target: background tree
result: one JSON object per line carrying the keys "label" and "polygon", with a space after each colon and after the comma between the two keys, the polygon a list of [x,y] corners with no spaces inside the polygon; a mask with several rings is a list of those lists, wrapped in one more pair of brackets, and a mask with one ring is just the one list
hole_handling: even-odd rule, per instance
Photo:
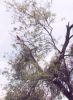
{"label": "background tree", "polygon": [[[70,31],[73,27],[73,24],[71,25],[68,24],[66,27],[67,31],[66,32],[65,40],[61,49],[61,50],[58,49],[55,38],[53,37],[52,30],[53,29],[51,26],[54,20],[55,14],[52,13],[50,9],[50,2],[48,6],[42,5],[33,0],[25,0],[24,2],[20,3],[13,1],[11,2],[7,2],[8,6],[11,7],[14,12],[14,22],[16,27],[14,27],[14,33],[16,33],[16,37],[15,35],[16,41],[14,45],[13,45],[17,50],[17,55],[14,55],[17,57],[10,62],[14,71],[13,75],[13,79],[11,81],[10,85],[10,89],[8,93],[7,92],[6,100],[34,100],[34,98],[37,100],[46,100],[46,99],[50,92],[51,94],[51,99],[54,99],[57,95],[59,98],[61,93],[62,93],[70,100],[72,100],[73,98],[73,89],[72,74],[73,70],[72,65],[72,59],[73,53],[72,55],[73,48],[72,41],[69,47],[70,40],[71,40],[73,36]],[[51,61],[43,71],[42,66],[40,66],[39,62],[44,59],[48,54],[49,56],[49,52],[53,50],[54,48],[55,50],[55,52],[54,59],[51,59]],[[11,95],[13,96],[11,99]],[[40,93],[38,92],[41,91]],[[45,92],[44,90],[45,88]],[[38,99],[37,97],[38,95]]]}

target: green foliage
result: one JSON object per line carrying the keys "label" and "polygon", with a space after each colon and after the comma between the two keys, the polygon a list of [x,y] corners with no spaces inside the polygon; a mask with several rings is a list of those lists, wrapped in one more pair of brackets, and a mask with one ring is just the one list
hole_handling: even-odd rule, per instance
{"label": "green foliage", "polygon": [[[14,24],[18,27],[14,27],[14,28],[13,32],[16,33],[16,43],[12,46],[17,49],[18,45],[19,47],[19,51],[16,56],[14,60],[13,58],[10,63],[11,63],[12,67],[12,68],[14,71],[13,75],[13,79],[11,80],[9,92],[7,93],[6,100],[21,100],[20,98],[24,96],[24,97],[28,94],[27,91],[29,91],[34,84],[38,84],[36,85],[35,86],[34,91],[27,100],[45,100],[48,95],[48,89],[50,88],[48,84],[50,84],[51,80],[49,83],[48,80],[52,79],[50,72],[53,74],[55,73],[51,71],[57,70],[54,66],[54,63],[51,62],[50,66],[49,73],[43,71],[39,64],[39,61],[46,56],[53,46],[54,49],[54,46],[55,40],[53,37],[51,33],[52,33],[52,29],[51,24],[54,22],[55,14],[51,12],[50,8],[50,4],[45,6],[39,5],[39,3],[33,0],[26,0],[22,3],[19,3],[15,1],[9,2],[7,2],[7,3],[10,9],[11,8],[14,13]],[[23,86],[27,88],[25,89],[22,90],[23,87],[20,87]],[[47,87],[47,91],[45,90],[43,89]],[[42,83],[44,84],[44,87],[43,88]],[[37,86],[37,91],[35,91],[35,90]],[[41,86],[41,88],[38,87]],[[52,98],[53,96],[55,97],[53,94]],[[21,84],[23,83],[24,85]],[[56,92],[53,93],[55,94]],[[50,77],[49,75],[50,73]],[[45,84],[44,83],[45,81]],[[47,96],[44,96],[45,95]]]}
{"label": "green foliage", "polygon": [[[10,91],[8,92],[6,97],[5,100],[24,100],[23,97],[25,97],[27,95],[27,91],[25,91],[15,90],[14,92]],[[36,91],[32,93],[30,97],[28,97],[28,100],[42,100],[40,99],[45,100],[43,99],[44,95],[44,91],[40,89],[37,89]]]}
{"label": "green foliage", "polygon": [[[72,69],[73,64],[72,57],[68,58],[73,54],[73,45],[71,46],[70,51],[68,57],[65,56],[68,56],[64,54],[68,53],[67,51],[67,47],[69,43],[69,40],[73,37],[71,36],[70,35],[69,37],[71,28],[73,28],[73,25],[69,26],[69,23],[67,26],[67,31],[64,44],[63,45],[61,51],[57,48],[55,39],[52,35],[52,29],[51,24],[54,22],[55,14],[51,12],[50,7],[49,5],[43,6],[38,4],[36,1],[32,0],[26,0],[21,3],[14,1],[7,3],[14,13],[14,24],[17,26],[15,27],[13,32],[16,33],[16,40],[14,45],[13,43],[13,47],[16,48],[17,51],[17,55],[11,61],[12,69],[14,70],[13,74],[13,78],[11,81],[9,90],[5,99],[8,100],[46,100],[47,96],[48,98],[49,93],[51,93],[51,98],[54,100],[57,96],[59,97],[61,93],[61,92],[66,96],[69,98],[70,96],[73,98],[71,94],[72,93],[73,93],[72,88],[71,79],[72,73],[71,75],[73,68]],[[53,57],[50,62],[50,64],[48,64],[46,70],[42,70],[42,69],[39,63],[42,59],[46,59],[45,58],[49,53],[49,52],[54,49],[55,49],[56,53]],[[69,96],[66,95],[70,94]],[[18,46],[19,49],[17,49]],[[70,66],[70,67],[68,66],[69,64]],[[69,61],[71,60],[72,62]]]}

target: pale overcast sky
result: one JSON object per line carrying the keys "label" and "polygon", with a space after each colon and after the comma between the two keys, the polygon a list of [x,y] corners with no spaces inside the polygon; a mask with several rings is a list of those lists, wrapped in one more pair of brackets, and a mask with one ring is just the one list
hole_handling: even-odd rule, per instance
{"label": "pale overcast sky", "polygon": [[2,75],[1,74],[3,70],[4,69],[8,67],[7,60],[8,59],[3,58],[4,54],[8,54],[6,53],[11,51],[9,51],[11,48],[10,43],[11,41],[9,33],[11,30],[11,24],[10,24],[12,20],[11,21],[11,17],[10,14],[6,12],[5,7],[4,3],[3,5],[3,0],[0,0],[0,99],[3,95],[3,90],[2,90],[5,85],[6,83],[7,85],[7,81],[6,77],[5,77]]}
{"label": "pale overcast sky", "polygon": [[[54,12],[55,12],[57,17],[56,16],[56,21],[54,25],[53,24],[54,28],[53,34],[57,37],[55,38],[60,39],[60,41],[64,40],[60,38],[63,38],[63,34],[65,34],[65,26],[68,22],[69,20],[72,24],[73,22],[73,0],[54,0],[53,3],[53,4],[52,8]],[[8,60],[4,59],[3,58],[4,53],[10,52],[11,48],[10,43],[11,43],[11,39],[9,33],[11,31],[12,27],[12,25],[10,24],[12,20],[11,17],[11,16],[7,11],[6,13],[5,6],[3,3],[3,0],[0,0],[0,72],[2,72],[3,68],[8,67],[7,62],[7,61]],[[1,90],[3,87],[6,81],[6,78],[1,75],[0,76],[0,95],[2,95]]]}

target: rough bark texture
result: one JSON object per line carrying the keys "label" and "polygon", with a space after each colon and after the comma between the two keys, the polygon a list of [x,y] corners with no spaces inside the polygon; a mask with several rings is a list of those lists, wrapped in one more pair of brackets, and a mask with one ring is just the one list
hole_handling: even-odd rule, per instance
{"label": "rough bark texture", "polygon": [[[70,75],[68,70],[67,69],[66,64],[64,64],[65,70],[66,73],[65,73],[67,77],[67,80],[65,82],[68,87],[67,89],[63,84],[63,81],[61,79],[57,79],[53,81],[54,83],[62,92],[69,100],[73,100],[73,89],[70,83],[70,78],[69,80],[70,76],[68,75]],[[63,45],[59,58],[59,62],[61,62],[64,58],[65,53],[70,40],[73,36],[70,36],[70,32],[73,27],[73,23],[70,27],[68,22],[67,29],[64,45],[63,43]]]}

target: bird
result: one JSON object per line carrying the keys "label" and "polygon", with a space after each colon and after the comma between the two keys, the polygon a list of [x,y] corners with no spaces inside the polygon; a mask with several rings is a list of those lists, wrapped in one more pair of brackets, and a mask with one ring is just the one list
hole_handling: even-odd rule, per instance
{"label": "bird", "polygon": [[17,35],[16,34],[17,40],[21,40],[19,36]]}

